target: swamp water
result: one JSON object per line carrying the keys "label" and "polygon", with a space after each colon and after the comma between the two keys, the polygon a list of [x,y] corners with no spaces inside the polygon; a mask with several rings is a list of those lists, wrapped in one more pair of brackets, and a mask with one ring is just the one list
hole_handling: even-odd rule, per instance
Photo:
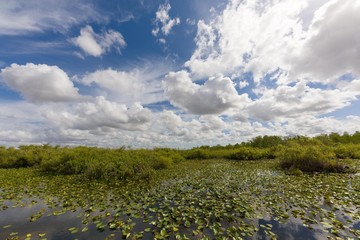
{"label": "swamp water", "polygon": [[118,239],[122,238],[135,239],[240,239],[338,239],[350,238],[355,239],[360,238],[360,176],[355,174],[318,174],[293,176],[274,169],[274,163],[266,161],[252,162],[238,162],[219,160],[189,161],[177,164],[174,168],[160,171],[149,183],[135,181],[110,183],[85,180],[83,176],[45,175],[34,169],[0,169],[0,239]]}

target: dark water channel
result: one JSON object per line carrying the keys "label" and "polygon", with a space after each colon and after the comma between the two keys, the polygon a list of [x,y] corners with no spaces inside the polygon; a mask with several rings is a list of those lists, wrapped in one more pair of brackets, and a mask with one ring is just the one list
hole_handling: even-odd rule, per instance
{"label": "dark water channel", "polygon": [[[111,230],[107,227],[101,230],[98,229],[94,223],[90,221],[85,224],[83,222],[85,211],[80,208],[74,211],[67,211],[58,215],[54,215],[54,209],[49,209],[43,201],[36,199],[37,203],[32,205],[23,207],[15,206],[9,201],[6,201],[4,205],[9,207],[0,212],[0,239],[49,239],[53,240],[72,239],[119,239],[126,238],[119,229],[115,230]],[[319,239],[328,239],[329,234],[329,230],[324,228],[320,225],[312,225],[310,229],[303,225],[302,221],[292,217],[285,222],[281,223],[273,219],[259,219],[245,220],[260,229],[256,232],[251,236],[242,236],[243,239],[272,239],[266,231],[266,226],[271,226],[271,232],[275,234],[278,239],[302,239],[306,240]],[[136,218],[131,221],[136,224],[130,233],[140,232],[149,227],[150,231],[144,232],[142,239],[152,239],[155,237],[151,231],[156,228],[148,223],[144,223],[143,219]],[[212,239],[216,239],[211,229],[205,227],[202,231],[204,235],[193,236],[193,240],[206,236]],[[178,229],[180,233],[189,236],[194,228],[183,228]],[[46,209],[36,221],[30,221],[32,215],[37,213],[43,209]],[[360,221],[357,221],[352,227],[360,231]],[[354,238],[348,231],[342,230],[341,235],[347,235]],[[170,233],[167,239],[175,239],[175,235]],[[223,227],[225,230],[227,225],[225,221]],[[31,238],[27,238],[27,234],[31,234]],[[106,224],[106,217],[103,222]],[[31,202],[28,198],[26,202]],[[129,238],[132,239],[132,234]]]}

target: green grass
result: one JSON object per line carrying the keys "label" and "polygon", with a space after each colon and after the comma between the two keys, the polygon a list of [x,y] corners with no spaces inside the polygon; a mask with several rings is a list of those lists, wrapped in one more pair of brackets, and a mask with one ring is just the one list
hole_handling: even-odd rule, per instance
{"label": "green grass", "polygon": [[332,172],[336,173],[353,172],[357,170],[350,167],[346,161],[342,161],[336,158],[336,154],[332,150],[331,148],[321,145],[308,145],[302,146],[298,144],[293,144],[282,149],[278,154],[278,159],[280,159],[280,166],[284,169],[292,170],[296,169],[300,170],[304,172]]}
{"label": "green grass", "polygon": [[18,149],[12,148],[0,148],[0,167],[5,168],[10,168],[33,167],[38,168],[45,172],[53,174],[82,174],[89,179],[121,180],[125,180],[133,178],[148,180],[153,176],[154,171],[171,167],[176,163],[185,160],[179,152],[171,149],[163,149],[147,150],[143,149],[135,150],[126,150],[122,148],[116,149],[108,149],[92,147],[77,147],[73,148],[65,147],[53,147],[45,145],[43,146],[22,146]]}
{"label": "green grass", "polygon": [[157,170],[170,168],[183,160],[205,159],[227,159],[241,161],[251,160],[256,161],[266,159],[280,159],[282,168],[287,170],[298,169],[305,172],[342,172],[353,171],[343,159],[360,159],[360,132],[352,135],[346,134],[342,136],[337,134],[323,135],[313,138],[297,136],[292,138],[284,138],[273,136],[257,137],[247,143],[215,147],[204,146],[186,150],[180,150],[161,148],[150,150],[144,149],[128,150],[124,148],[110,149],[91,147],[65,147],[45,145],[41,146],[30,145],[17,148],[11,148],[0,147],[0,168],[11,168],[34,167],[39,168],[45,172],[59,174],[82,174],[89,179],[124,180],[133,178],[149,180]]}

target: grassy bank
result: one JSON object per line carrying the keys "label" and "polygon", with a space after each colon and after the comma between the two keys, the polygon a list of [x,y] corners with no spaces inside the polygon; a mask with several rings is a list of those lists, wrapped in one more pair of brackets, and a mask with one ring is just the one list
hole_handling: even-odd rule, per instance
{"label": "grassy bank", "polygon": [[226,159],[240,161],[274,160],[280,162],[278,166],[286,170],[308,172],[333,172],[340,173],[357,171],[347,159],[360,159],[360,136],[358,132],[352,135],[346,134],[341,135],[335,134],[323,135],[312,138],[298,136],[290,138],[283,138],[276,136],[270,136],[258,137],[248,142],[233,145],[221,146],[204,146],[186,150],[178,150],[165,148],[148,150],[144,149],[129,150],[124,148],[110,149],[91,147],[65,147],[45,145],[39,146],[34,145],[22,146],[18,148],[10,148],[0,147],[0,168],[18,168],[31,167],[39,169],[45,173],[69,175],[67,174],[80,174],[89,179],[103,179],[108,181],[127,180],[132,178],[150,180],[157,170],[170,168],[185,160],[204,159]]}

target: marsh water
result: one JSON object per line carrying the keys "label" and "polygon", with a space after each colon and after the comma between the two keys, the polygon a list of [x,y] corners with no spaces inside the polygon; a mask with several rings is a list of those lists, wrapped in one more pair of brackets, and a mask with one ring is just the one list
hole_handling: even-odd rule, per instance
{"label": "marsh water", "polygon": [[222,238],[267,239],[299,239],[360,238],[360,176],[355,174],[306,174],[298,176],[288,175],[274,168],[271,162],[236,162],[219,160],[183,162],[173,169],[161,170],[154,179],[148,182],[143,182],[134,180],[126,182],[113,182],[89,181],[78,175],[46,175],[34,169],[18,169],[0,170],[0,239],[117,239],[121,238],[138,239],[217,239]]}
{"label": "marsh water", "polygon": [[[12,225],[9,227],[1,230],[1,239],[12,236],[17,236],[21,239],[26,239],[26,235],[30,233],[33,239],[38,239],[39,234],[45,233],[44,238],[57,240],[68,239],[96,239],[113,238],[117,239],[122,238],[121,231],[115,231],[108,229],[101,231],[97,229],[95,224],[84,225],[80,218],[82,211],[67,212],[59,216],[55,216],[51,215],[51,211],[44,212],[43,216],[35,222],[30,223],[28,219],[32,214],[37,212],[44,207],[42,203],[34,207],[12,208],[3,212],[0,221],[1,226]],[[300,221],[293,219],[289,220],[285,223],[281,224],[273,219],[269,220],[261,219],[254,219],[254,225],[261,229],[260,225],[264,225],[266,230],[268,224],[272,225],[271,230],[279,239],[327,239],[327,233],[320,228],[311,230],[303,225]],[[251,236],[243,237],[246,239],[269,239],[265,230],[261,230]],[[151,227],[151,225],[143,223],[140,220],[138,227],[139,230]],[[214,233],[209,229],[204,231],[204,235],[215,238]],[[145,239],[154,238],[150,232],[142,237]],[[86,225],[88,230],[82,232]],[[73,233],[71,229],[78,229]],[[174,236],[169,237],[174,239]]]}

